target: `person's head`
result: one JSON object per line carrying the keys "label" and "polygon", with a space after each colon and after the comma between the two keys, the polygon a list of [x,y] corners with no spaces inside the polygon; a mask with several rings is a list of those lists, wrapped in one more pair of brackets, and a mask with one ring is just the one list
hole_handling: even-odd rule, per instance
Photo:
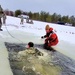
{"label": "person's head", "polygon": [[50,26],[48,25],[45,26],[45,31],[48,32],[49,32]]}
{"label": "person's head", "polygon": [[28,45],[29,49],[31,47],[34,47],[34,43],[33,42],[29,42]]}

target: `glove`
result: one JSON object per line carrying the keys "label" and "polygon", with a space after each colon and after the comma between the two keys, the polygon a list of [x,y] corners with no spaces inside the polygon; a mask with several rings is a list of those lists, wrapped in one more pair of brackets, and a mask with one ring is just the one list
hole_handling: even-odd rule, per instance
{"label": "glove", "polygon": [[42,39],[45,37],[41,36]]}

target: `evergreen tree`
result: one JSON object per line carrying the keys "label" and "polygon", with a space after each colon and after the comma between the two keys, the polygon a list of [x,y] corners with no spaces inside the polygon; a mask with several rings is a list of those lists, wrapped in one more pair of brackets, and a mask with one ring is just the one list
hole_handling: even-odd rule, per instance
{"label": "evergreen tree", "polygon": [[21,10],[16,10],[15,13],[16,18],[18,15],[21,15]]}
{"label": "evergreen tree", "polygon": [[31,20],[33,15],[32,13],[31,10],[28,14],[30,18]]}

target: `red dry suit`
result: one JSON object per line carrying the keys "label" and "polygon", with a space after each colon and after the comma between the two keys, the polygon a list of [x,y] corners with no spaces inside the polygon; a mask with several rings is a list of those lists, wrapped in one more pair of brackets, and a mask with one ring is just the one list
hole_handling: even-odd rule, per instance
{"label": "red dry suit", "polygon": [[45,40],[45,44],[49,47],[54,46],[58,44],[58,38],[56,34],[56,33],[53,32],[53,28],[50,28],[48,34],[47,32],[45,36],[43,37],[47,38]]}

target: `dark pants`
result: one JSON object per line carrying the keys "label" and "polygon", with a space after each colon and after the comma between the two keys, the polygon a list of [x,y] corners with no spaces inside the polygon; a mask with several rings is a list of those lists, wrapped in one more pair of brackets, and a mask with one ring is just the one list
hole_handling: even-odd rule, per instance
{"label": "dark pants", "polygon": [[0,17],[0,30],[2,26],[2,22]]}
{"label": "dark pants", "polygon": [[48,46],[48,43],[45,43],[44,45],[44,49],[49,50],[53,52],[55,52],[55,50],[51,47]]}
{"label": "dark pants", "polygon": [[6,19],[3,19],[3,24],[7,23],[6,22]]}

